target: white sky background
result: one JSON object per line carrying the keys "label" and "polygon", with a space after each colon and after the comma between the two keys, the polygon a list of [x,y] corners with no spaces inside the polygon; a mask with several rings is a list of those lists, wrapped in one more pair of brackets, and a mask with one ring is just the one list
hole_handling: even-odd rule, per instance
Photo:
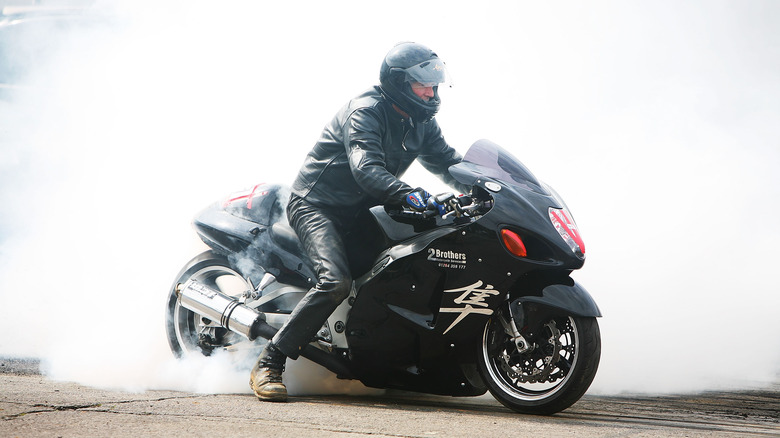
{"label": "white sky background", "polygon": [[[195,383],[200,373],[218,374],[207,366],[173,364],[164,339],[163,307],[166,291],[181,266],[201,249],[189,221],[203,207],[229,193],[263,181],[289,183],[329,118],[350,98],[377,82],[381,58],[397,41],[414,40],[434,48],[447,64],[456,87],[444,91],[439,122],[449,143],[464,153],[473,141],[487,137],[511,151],[566,199],[584,236],[589,260],[573,277],[584,284],[602,308],[603,361],[591,391],[597,393],[688,391],[761,385],[776,380],[780,369],[780,288],[772,275],[777,269],[780,144],[780,32],[780,4],[769,1],[556,2],[554,6],[537,2],[395,2],[378,10],[373,2],[278,2],[272,6],[250,1],[200,2],[133,1],[101,4],[124,18],[122,31],[57,38],[62,51],[28,81],[35,86],[14,103],[0,102],[0,332],[0,354],[43,356],[50,376],[96,385],[138,389],[168,387],[206,391],[246,391],[246,375],[237,374],[206,388]],[[404,179],[435,191],[442,187],[415,170]]]}

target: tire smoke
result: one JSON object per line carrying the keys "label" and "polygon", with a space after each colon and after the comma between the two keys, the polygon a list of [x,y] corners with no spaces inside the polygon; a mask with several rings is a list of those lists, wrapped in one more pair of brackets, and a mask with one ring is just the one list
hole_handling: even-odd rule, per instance
{"label": "tire smoke", "polygon": [[[442,90],[443,108],[437,118],[449,142],[463,153],[478,138],[489,138],[512,152],[565,198],[585,238],[588,260],[573,276],[589,290],[602,309],[603,354],[593,393],[681,392],[761,386],[776,381],[780,372],[780,290],[772,280],[780,238],[775,222],[780,208],[780,150],[778,60],[780,6],[771,2],[716,2],[582,5],[570,2],[563,11],[546,5],[506,2],[464,6],[437,1],[436,27],[408,19],[414,1],[381,12],[367,2],[326,3],[301,1],[270,6],[239,0],[219,9],[208,3],[97,1],[91,10],[111,18],[81,31],[48,28],[35,35],[0,41],[0,49],[24,50],[29,39],[45,37],[51,44],[20,82],[0,89],[0,328],[0,355],[41,357],[47,376],[97,386],[134,390],[177,389],[200,392],[248,392],[248,364],[231,364],[225,356],[177,361],[170,355],[164,333],[164,300],[179,267],[204,248],[188,224],[200,209],[232,192],[263,182],[289,183],[326,122],[351,96],[376,83],[382,55],[399,40],[417,40],[437,50],[456,80],[454,89]],[[374,391],[324,375],[295,362],[286,375],[292,394]],[[447,190],[415,167],[404,180],[433,192]],[[355,25],[368,22],[372,29],[355,32]]]}

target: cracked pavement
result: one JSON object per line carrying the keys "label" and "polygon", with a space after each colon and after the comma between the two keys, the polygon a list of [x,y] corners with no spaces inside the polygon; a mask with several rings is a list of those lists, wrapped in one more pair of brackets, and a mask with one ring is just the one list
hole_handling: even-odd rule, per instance
{"label": "cracked pavement", "polygon": [[289,403],[261,403],[250,394],[198,394],[170,391],[149,391],[137,393],[92,388],[69,382],[52,381],[38,374],[34,367],[2,359],[0,363],[0,437],[72,437],[203,436],[228,435],[232,437],[370,436],[375,437],[446,437],[503,436],[510,430],[525,436],[532,435],[598,437],[612,436],[657,437],[780,436],[780,384],[758,391],[708,393],[688,396],[639,397],[608,397],[587,395],[570,409],[550,417],[523,416],[513,413],[488,396],[460,398],[391,393],[383,396],[332,396],[292,397]]}

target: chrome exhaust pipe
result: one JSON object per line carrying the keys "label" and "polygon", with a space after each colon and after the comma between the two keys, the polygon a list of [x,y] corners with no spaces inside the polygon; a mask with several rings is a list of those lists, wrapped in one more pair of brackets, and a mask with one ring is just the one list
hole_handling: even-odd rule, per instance
{"label": "chrome exhaust pipe", "polygon": [[[185,283],[177,285],[176,291],[181,305],[187,309],[212,320],[232,331],[240,334],[251,340],[260,337],[271,340],[278,330],[266,322],[264,314],[242,304],[237,300],[194,280],[190,280]],[[351,370],[337,357],[331,355],[307,343],[301,350],[300,355],[326,368],[341,378],[350,379],[355,378]]]}
{"label": "chrome exhaust pipe", "polygon": [[241,303],[236,299],[220,292],[194,280],[190,280],[177,286],[177,292],[181,306],[211,320],[232,331],[242,335],[250,340],[255,340],[258,336],[270,340],[278,330],[266,323],[265,315]]}

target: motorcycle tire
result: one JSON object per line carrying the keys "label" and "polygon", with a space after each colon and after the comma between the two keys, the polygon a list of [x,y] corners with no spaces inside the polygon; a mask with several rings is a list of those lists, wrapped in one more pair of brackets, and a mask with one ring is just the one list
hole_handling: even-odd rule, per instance
{"label": "motorcycle tire", "polygon": [[519,413],[539,415],[550,415],[568,408],[582,397],[594,379],[600,360],[601,344],[599,327],[595,317],[559,316],[552,317],[541,328],[545,333],[537,338],[537,347],[521,353],[500,321],[501,315],[496,313],[486,324],[478,352],[478,369],[491,394],[503,405]]}
{"label": "motorcycle tire", "polygon": [[181,306],[176,291],[177,286],[184,283],[190,279],[194,279],[206,285],[231,296],[237,297],[247,290],[252,288],[251,284],[237,271],[230,264],[226,257],[209,250],[202,253],[192,259],[184,266],[171,286],[167,299],[166,322],[166,331],[169,345],[175,357],[180,357],[190,354],[199,354],[208,356],[218,349],[227,349],[248,341],[222,327],[217,323],[209,320]]}

